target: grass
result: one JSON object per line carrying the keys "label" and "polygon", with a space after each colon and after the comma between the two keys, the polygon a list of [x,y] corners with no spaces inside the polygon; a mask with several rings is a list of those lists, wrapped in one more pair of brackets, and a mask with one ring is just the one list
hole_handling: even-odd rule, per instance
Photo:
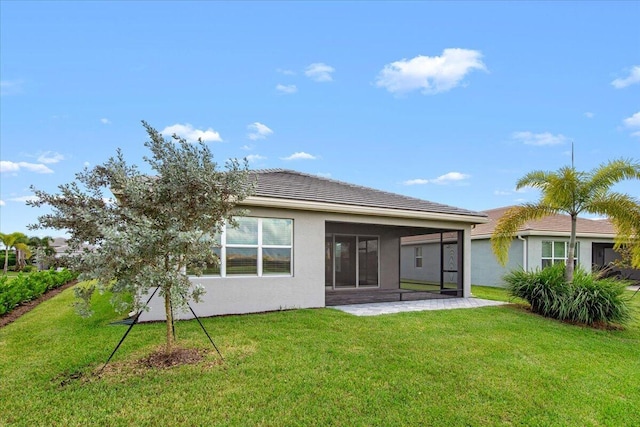
{"label": "grass", "polygon": [[[96,296],[95,315],[87,320],[77,317],[69,306],[73,299],[70,288],[0,331],[0,425],[35,426],[135,425],[140,426],[175,425],[283,426],[288,425],[386,426],[396,425],[481,426],[487,425],[602,426],[634,426],[640,423],[640,322],[637,318],[640,297],[632,299],[637,317],[625,330],[606,331],[570,325],[537,316],[515,306],[488,307],[479,309],[414,312],[372,317],[356,317],[331,309],[300,310],[202,319],[227,361],[219,365],[212,349],[203,364],[161,370],[134,369],[134,361],[157,347],[163,340],[164,324],[145,324],[134,327],[102,379],[88,375],[102,365],[126,328],[107,325],[116,317],[107,304],[108,296]],[[176,328],[181,344],[206,349],[208,342],[195,321],[179,322]],[[473,287],[475,296],[500,295],[500,290]]]}

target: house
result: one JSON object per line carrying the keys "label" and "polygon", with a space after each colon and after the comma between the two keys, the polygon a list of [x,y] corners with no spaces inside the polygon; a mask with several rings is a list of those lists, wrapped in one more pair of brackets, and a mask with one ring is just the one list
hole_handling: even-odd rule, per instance
{"label": "house", "polygon": [[[472,226],[486,222],[485,214],[289,170],[270,169],[253,171],[257,186],[255,194],[241,202],[239,207],[246,210],[244,216],[238,218],[238,228],[228,228],[218,237],[220,265],[207,268],[205,276],[193,277],[191,282],[201,284],[206,290],[203,301],[192,306],[198,316],[261,312],[285,309],[321,307],[338,304],[425,298],[436,296],[466,297],[470,295],[471,273],[470,243]],[[438,265],[454,277],[453,284],[443,295],[400,288],[400,238],[425,234],[453,236],[458,248],[452,265]],[[159,297],[155,297],[141,320],[159,320],[164,318],[164,306]]]}
{"label": "house", "polygon": [[[552,215],[536,221],[530,221],[520,228],[509,250],[509,259],[507,265],[503,267],[497,261],[492,251],[490,239],[498,220],[512,206],[483,211],[488,216],[488,222],[476,225],[471,232],[471,282],[476,285],[495,286],[502,286],[502,277],[511,270],[522,268],[530,271],[554,263],[566,261],[571,226],[570,217],[566,215]],[[577,245],[575,255],[576,263],[589,271],[607,266],[620,256],[613,250],[615,234],[615,229],[609,221],[578,218],[577,227]],[[411,278],[416,275],[415,268],[411,268],[411,257],[421,245],[425,253],[430,246],[423,236],[413,236],[403,239],[403,278]],[[640,271],[629,269],[617,269],[617,273],[626,278],[640,281]]]}

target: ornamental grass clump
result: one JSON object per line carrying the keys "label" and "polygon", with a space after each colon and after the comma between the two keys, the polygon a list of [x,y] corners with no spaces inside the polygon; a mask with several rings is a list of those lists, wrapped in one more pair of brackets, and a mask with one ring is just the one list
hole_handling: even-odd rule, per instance
{"label": "ornamental grass clump", "polygon": [[576,269],[573,282],[569,283],[565,280],[565,268],[563,264],[556,264],[540,270],[529,272],[521,270],[516,270],[509,273],[504,277],[509,293],[514,297],[522,298],[530,303],[532,311],[544,316],[564,321],[575,322],[590,325],[601,323],[608,324],[625,324],[632,318],[628,303],[629,297],[625,292],[628,282],[613,278],[602,278],[593,273],[586,272],[580,268]]}

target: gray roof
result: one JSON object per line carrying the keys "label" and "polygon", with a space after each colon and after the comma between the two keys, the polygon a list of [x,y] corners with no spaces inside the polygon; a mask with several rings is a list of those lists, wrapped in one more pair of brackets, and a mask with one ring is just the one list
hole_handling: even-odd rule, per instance
{"label": "gray roof", "polygon": [[266,169],[252,171],[257,181],[255,196],[263,197],[305,201],[344,205],[361,206],[390,209],[480,217],[486,217],[486,214],[406,196],[365,187],[286,169]]}

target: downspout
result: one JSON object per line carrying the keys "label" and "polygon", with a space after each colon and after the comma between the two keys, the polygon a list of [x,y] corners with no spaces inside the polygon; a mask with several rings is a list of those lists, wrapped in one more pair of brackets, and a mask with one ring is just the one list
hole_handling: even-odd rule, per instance
{"label": "downspout", "polygon": [[528,271],[528,240],[521,236],[522,235],[517,235],[517,238],[523,242],[523,260],[522,264],[524,271]]}

